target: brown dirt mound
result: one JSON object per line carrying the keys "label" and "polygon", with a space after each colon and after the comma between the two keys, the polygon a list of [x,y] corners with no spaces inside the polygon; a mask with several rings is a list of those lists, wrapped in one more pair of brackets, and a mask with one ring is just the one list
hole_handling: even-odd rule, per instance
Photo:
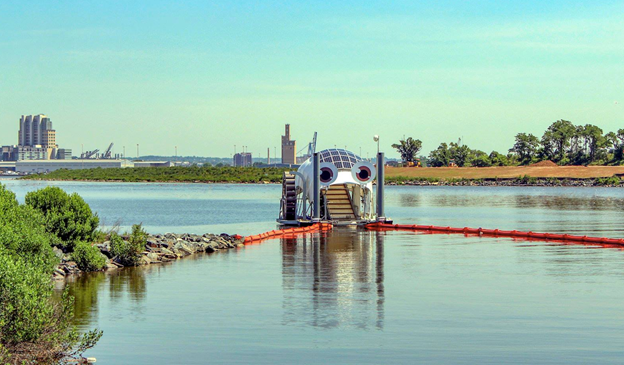
{"label": "brown dirt mound", "polygon": [[533,164],[531,164],[528,166],[535,167],[554,167],[558,166],[557,164],[552,161],[548,160],[544,160]]}

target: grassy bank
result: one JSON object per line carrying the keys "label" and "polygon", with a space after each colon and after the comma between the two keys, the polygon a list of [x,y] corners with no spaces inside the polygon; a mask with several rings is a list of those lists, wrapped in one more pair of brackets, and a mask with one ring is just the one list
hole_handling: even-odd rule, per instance
{"label": "grassy bank", "polygon": [[514,166],[501,166],[499,167],[474,167],[452,168],[448,167],[426,168],[416,168],[390,167],[386,168],[386,177],[389,181],[400,178],[405,180],[432,179],[442,180],[463,179],[471,180],[480,179],[514,179],[520,176],[529,176],[535,178],[579,179],[611,178],[616,174],[624,174],[624,166]]}
{"label": "grassy bank", "polygon": [[272,168],[237,167],[193,167],[178,167],[162,168],[156,167],[134,168],[119,168],[71,170],[58,170],[45,174],[37,174],[21,177],[25,179],[46,180],[59,180],[70,181],[74,180],[85,181],[155,182],[189,182],[212,183],[244,183],[281,182],[283,173],[292,169]]}

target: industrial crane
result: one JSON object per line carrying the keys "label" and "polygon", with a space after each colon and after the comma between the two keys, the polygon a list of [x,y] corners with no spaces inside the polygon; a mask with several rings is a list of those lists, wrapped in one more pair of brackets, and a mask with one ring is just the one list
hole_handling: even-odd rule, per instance
{"label": "industrial crane", "polygon": [[102,158],[105,159],[110,159],[111,157],[111,151],[114,144],[115,143],[111,143],[105,152],[103,153]]}

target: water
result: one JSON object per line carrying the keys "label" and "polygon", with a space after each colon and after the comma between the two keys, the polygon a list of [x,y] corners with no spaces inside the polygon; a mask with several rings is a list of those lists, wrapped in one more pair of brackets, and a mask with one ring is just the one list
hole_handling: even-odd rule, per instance
{"label": "water", "polygon": [[[551,364],[622,363],[624,334],[624,255],[623,250],[487,237],[336,229],[331,232],[286,240],[273,240],[235,250],[191,257],[174,263],[79,277],[69,286],[76,297],[77,324],[82,328],[100,327],[106,333],[96,348],[88,353],[103,364],[315,363],[484,363]],[[557,232],[623,237],[624,189],[594,188],[387,187],[387,214],[398,222]],[[227,185],[50,183],[81,194],[106,223],[121,220],[124,227],[140,220],[151,232],[223,232],[247,234],[273,229],[281,187],[273,185]],[[20,197],[46,182],[5,181]]]}

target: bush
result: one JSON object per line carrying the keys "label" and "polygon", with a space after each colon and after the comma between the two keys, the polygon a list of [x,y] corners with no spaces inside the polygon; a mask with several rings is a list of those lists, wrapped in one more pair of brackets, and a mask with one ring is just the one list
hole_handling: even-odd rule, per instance
{"label": "bush", "polygon": [[5,344],[12,345],[22,342],[31,342],[37,340],[43,333],[45,328],[50,324],[50,320],[53,316],[53,307],[50,302],[52,291],[50,283],[50,272],[43,266],[31,264],[21,258],[14,255],[4,249],[0,249],[0,305],[2,309],[0,313],[0,332],[2,336],[2,340]]}
{"label": "bush", "polygon": [[112,253],[120,263],[126,266],[134,266],[138,265],[140,257],[140,253],[144,251],[147,240],[147,233],[143,230],[141,225],[132,225],[132,232],[126,242],[119,235],[114,232],[110,234],[111,250]]}
{"label": "bush", "polygon": [[23,258],[27,261],[31,262],[33,266],[42,266],[51,273],[52,269],[58,262],[52,251],[51,246],[53,236],[46,232],[44,226],[44,219],[41,213],[27,206],[19,205],[13,193],[0,184],[0,247],[5,248],[7,253],[14,256]]}
{"label": "bush", "polygon": [[78,356],[87,349],[95,345],[101,335],[101,331],[91,331],[81,337],[71,322],[73,315],[73,300],[66,291],[58,301],[53,298],[53,286],[50,278],[58,259],[54,256],[50,243],[55,242],[56,236],[46,231],[44,216],[32,207],[18,204],[13,193],[0,184],[0,363],[23,363],[27,364],[56,363]]}
{"label": "bush", "polygon": [[62,245],[67,249],[71,251],[76,241],[89,241],[93,239],[95,230],[99,224],[99,219],[97,215],[93,214],[89,206],[80,196],[75,193],[70,195],[58,187],[47,187],[40,190],[28,193],[25,198],[26,204],[42,212],[45,218],[45,227],[48,232],[52,233],[62,241]]}
{"label": "bush", "polygon": [[106,266],[106,258],[102,255],[97,247],[87,243],[80,241],[76,242],[72,256],[73,261],[75,261],[77,265],[80,270],[88,272],[93,271],[98,271],[102,269]]}
{"label": "bush", "polygon": [[622,180],[617,176],[611,176],[613,177],[596,178],[594,185],[611,186],[616,186],[622,183]]}

